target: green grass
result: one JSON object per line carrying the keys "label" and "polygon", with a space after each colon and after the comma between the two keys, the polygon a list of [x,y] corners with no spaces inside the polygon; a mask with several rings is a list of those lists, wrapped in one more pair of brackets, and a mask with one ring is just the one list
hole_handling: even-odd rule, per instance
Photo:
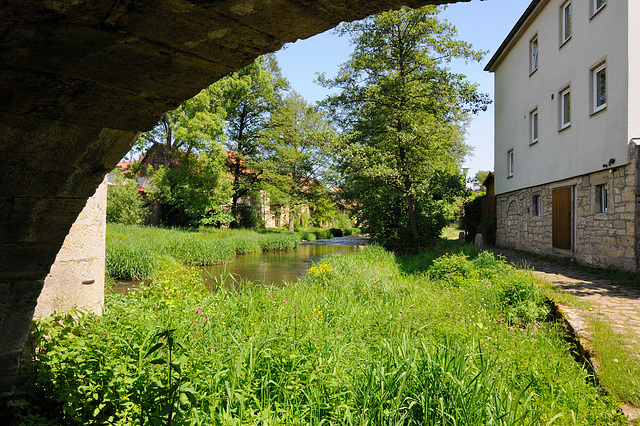
{"label": "green grass", "polygon": [[595,353],[598,366],[598,376],[603,386],[615,393],[620,400],[635,406],[640,406],[640,362],[637,345],[630,345],[630,341],[624,335],[614,332],[608,324],[593,314],[588,319],[591,336],[591,350]]}
{"label": "green grass", "polygon": [[[588,341],[584,342],[599,366],[598,371],[598,379],[605,389],[616,396],[620,401],[637,407],[640,406],[640,360],[637,355],[640,351],[640,345],[630,336],[614,332],[598,313],[598,306],[586,299],[581,298],[567,291],[559,289],[556,285],[540,278],[536,283],[542,290],[546,297],[560,305],[565,305],[582,311],[582,315],[587,325]],[[595,279],[608,280],[622,286],[638,289],[638,275],[625,271],[610,269],[600,268],[579,264],[572,264],[570,268]],[[549,263],[561,264],[561,261],[552,257],[528,253]],[[530,270],[527,264],[515,265],[521,270]],[[561,266],[566,267],[566,263]]]}
{"label": "green grass", "polygon": [[232,260],[235,255],[252,252],[295,248],[302,239],[302,234],[291,232],[281,232],[261,233],[243,230],[223,230],[213,229],[189,230],[169,229],[109,224],[107,228],[106,251],[106,275],[114,279],[141,279],[150,277],[168,257],[187,265],[214,265]]}
{"label": "green grass", "polygon": [[[281,250],[295,248],[302,240],[313,241],[317,238],[332,238],[331,229],[319,229],[295,232],[272,230],[260,232],[246,230],[194,229],[169,229],[113,224],[108,224],[106,242],[106,274],[109,279],[144,279],[150,277],[167,258],[172,258],[186,265],[199,266],[216,264],[231,261],[235,255],[261,251]],[[344,229],[339,233],[352,235],[358,231]]]}
{"label": "green grass", "polygon": [[329,258],[311,267],[306,278],[282,288],[247,285],[240,288],[220,285],[215,292],[205,292],[198,272],[167,257],[152,278],[153,284],[128,296],[109,294],[103,316],[58,316],[38,323],[33,336],[37,352],[26,372],[28,384],[0,400],[23,424],[167,424],[170,417],[174,424],[355,425],[623,425],[627,422],[617,411],[616,400],[592,384],[589,373],[576,363],[562,334],[548,318],[548,309],[531,273],[517,271],[485,252],[449,253],[442,257],[429,253],[399,259],[376,246],[353,254]]}

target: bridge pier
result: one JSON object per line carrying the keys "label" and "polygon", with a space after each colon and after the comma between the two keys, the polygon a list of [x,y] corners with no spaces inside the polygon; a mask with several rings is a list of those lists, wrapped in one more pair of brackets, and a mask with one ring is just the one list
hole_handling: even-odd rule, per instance
{"label": "bridge pier", "polygon": [[0,221],[0,390],[15,382],[18,369],[18,360],[44,280],[72,224],[107,172],[111,170],[131,147],[137,132],[150,129],[164,112],[174,108],[220,78],[252,62],[257,56],[277,50],[284,44],[328,30],[343,21],[353,21],[384,10],[469,0],[151,0],[79,0],[71,2],[46,0],[6,0],[0,14]]}

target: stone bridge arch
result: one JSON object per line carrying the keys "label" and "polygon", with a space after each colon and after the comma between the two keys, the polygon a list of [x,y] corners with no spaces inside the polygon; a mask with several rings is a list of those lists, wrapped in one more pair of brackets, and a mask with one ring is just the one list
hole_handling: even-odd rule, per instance
{"label": "stone bridge arch", "polygon": [[277,50],[284,44],[322,32],[340,23],[404,5],[413,7],[467,0],[78,0],[10,0],[3,2],[0,17],[1,48],[0,89],[0,194],[0,389],[15,381],[19,357],[44,280],[71,225],[105,175],[130,148],[138,132],[151,129],[162,113],[175,107],[221,77],[253,61],[258,55]]}

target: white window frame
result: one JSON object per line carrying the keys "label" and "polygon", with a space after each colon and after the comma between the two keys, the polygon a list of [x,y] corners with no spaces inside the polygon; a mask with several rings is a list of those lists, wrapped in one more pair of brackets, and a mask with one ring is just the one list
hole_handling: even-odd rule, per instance
{"label": "white window frame", "polygon": [[508,177],[512,177],[514,173],[514,151],[515,150],[511,149],[508,152],[507,167]]}
{"label": "white window frame", "polygon": [[[563,89],[560,93],[559,97],[560,115],[560,130],[566,129],[571,126],[571,90],[570,86]],[[567,102],[566,97],[568,94],[568,107],[566,106]]]}
{"label": "white window frame", "polygon": [[571,0],[564,3],[561,8],[561,45],[565,44],[565,43],[571,39],[572,31],[572,4]]}
{"label": "white window frame", "polygon": [[529,115],[530,131],[530,137],[529,144],[532,145],[539,141],[539,116],[538,109],[536,108],[531,111]]}
{"label": "white window frame", "polygon": [[534,73],[538,69],[539,63],[539,45],[537,33],[530,41],[529,45],[530,55],[529,54],[530,62],[530,75]]}
{"label": "white window frame", "polygon": [[[592,89],[592,113],[596,113],[607,108],[607,95],[608,88],[606,70],[606,63],[602,63],[591,71]],[[598,105],[599,97],[599,81],[598,74],[604,70],[604,103]]]}
{"label": "white window frame", "polygon": [[602,4],[599,6],[598,7],[598,2],[601,0],[592,0],[591,3],[592,12],[591,15],[593,17],[595,15],[604,8],[607,4],[607,0],[602,0]]}

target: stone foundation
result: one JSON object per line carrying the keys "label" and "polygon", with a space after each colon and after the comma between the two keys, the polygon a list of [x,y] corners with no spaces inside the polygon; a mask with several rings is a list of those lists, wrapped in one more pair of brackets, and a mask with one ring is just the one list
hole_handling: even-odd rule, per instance
{"label": "stone foundation", "polygon": [[[572,259],[581,263],[601,267],[612,267],[635,272],[638,270],[637,249],[638,240],[637,232],[640,228],[637,222],[636,206],[640,204],[640,196],[636,195],[638,184],[637,161],[637,146],[630,144],[630,163],[617,167],[611,167],[598,172],[548,184],[503,194],[497,195],[497,245],[548,255]],[[561,187],[571,187],[573,204],[572,213],[572,250],[553,248],[552,243],[553,221],[552,190]],[[606,213],[602,213],[598,197],[598,188],[601,184],[607,188],[608,209]],[[536,216],[534,202],[537,195],[540,200],[540,214]]]}

